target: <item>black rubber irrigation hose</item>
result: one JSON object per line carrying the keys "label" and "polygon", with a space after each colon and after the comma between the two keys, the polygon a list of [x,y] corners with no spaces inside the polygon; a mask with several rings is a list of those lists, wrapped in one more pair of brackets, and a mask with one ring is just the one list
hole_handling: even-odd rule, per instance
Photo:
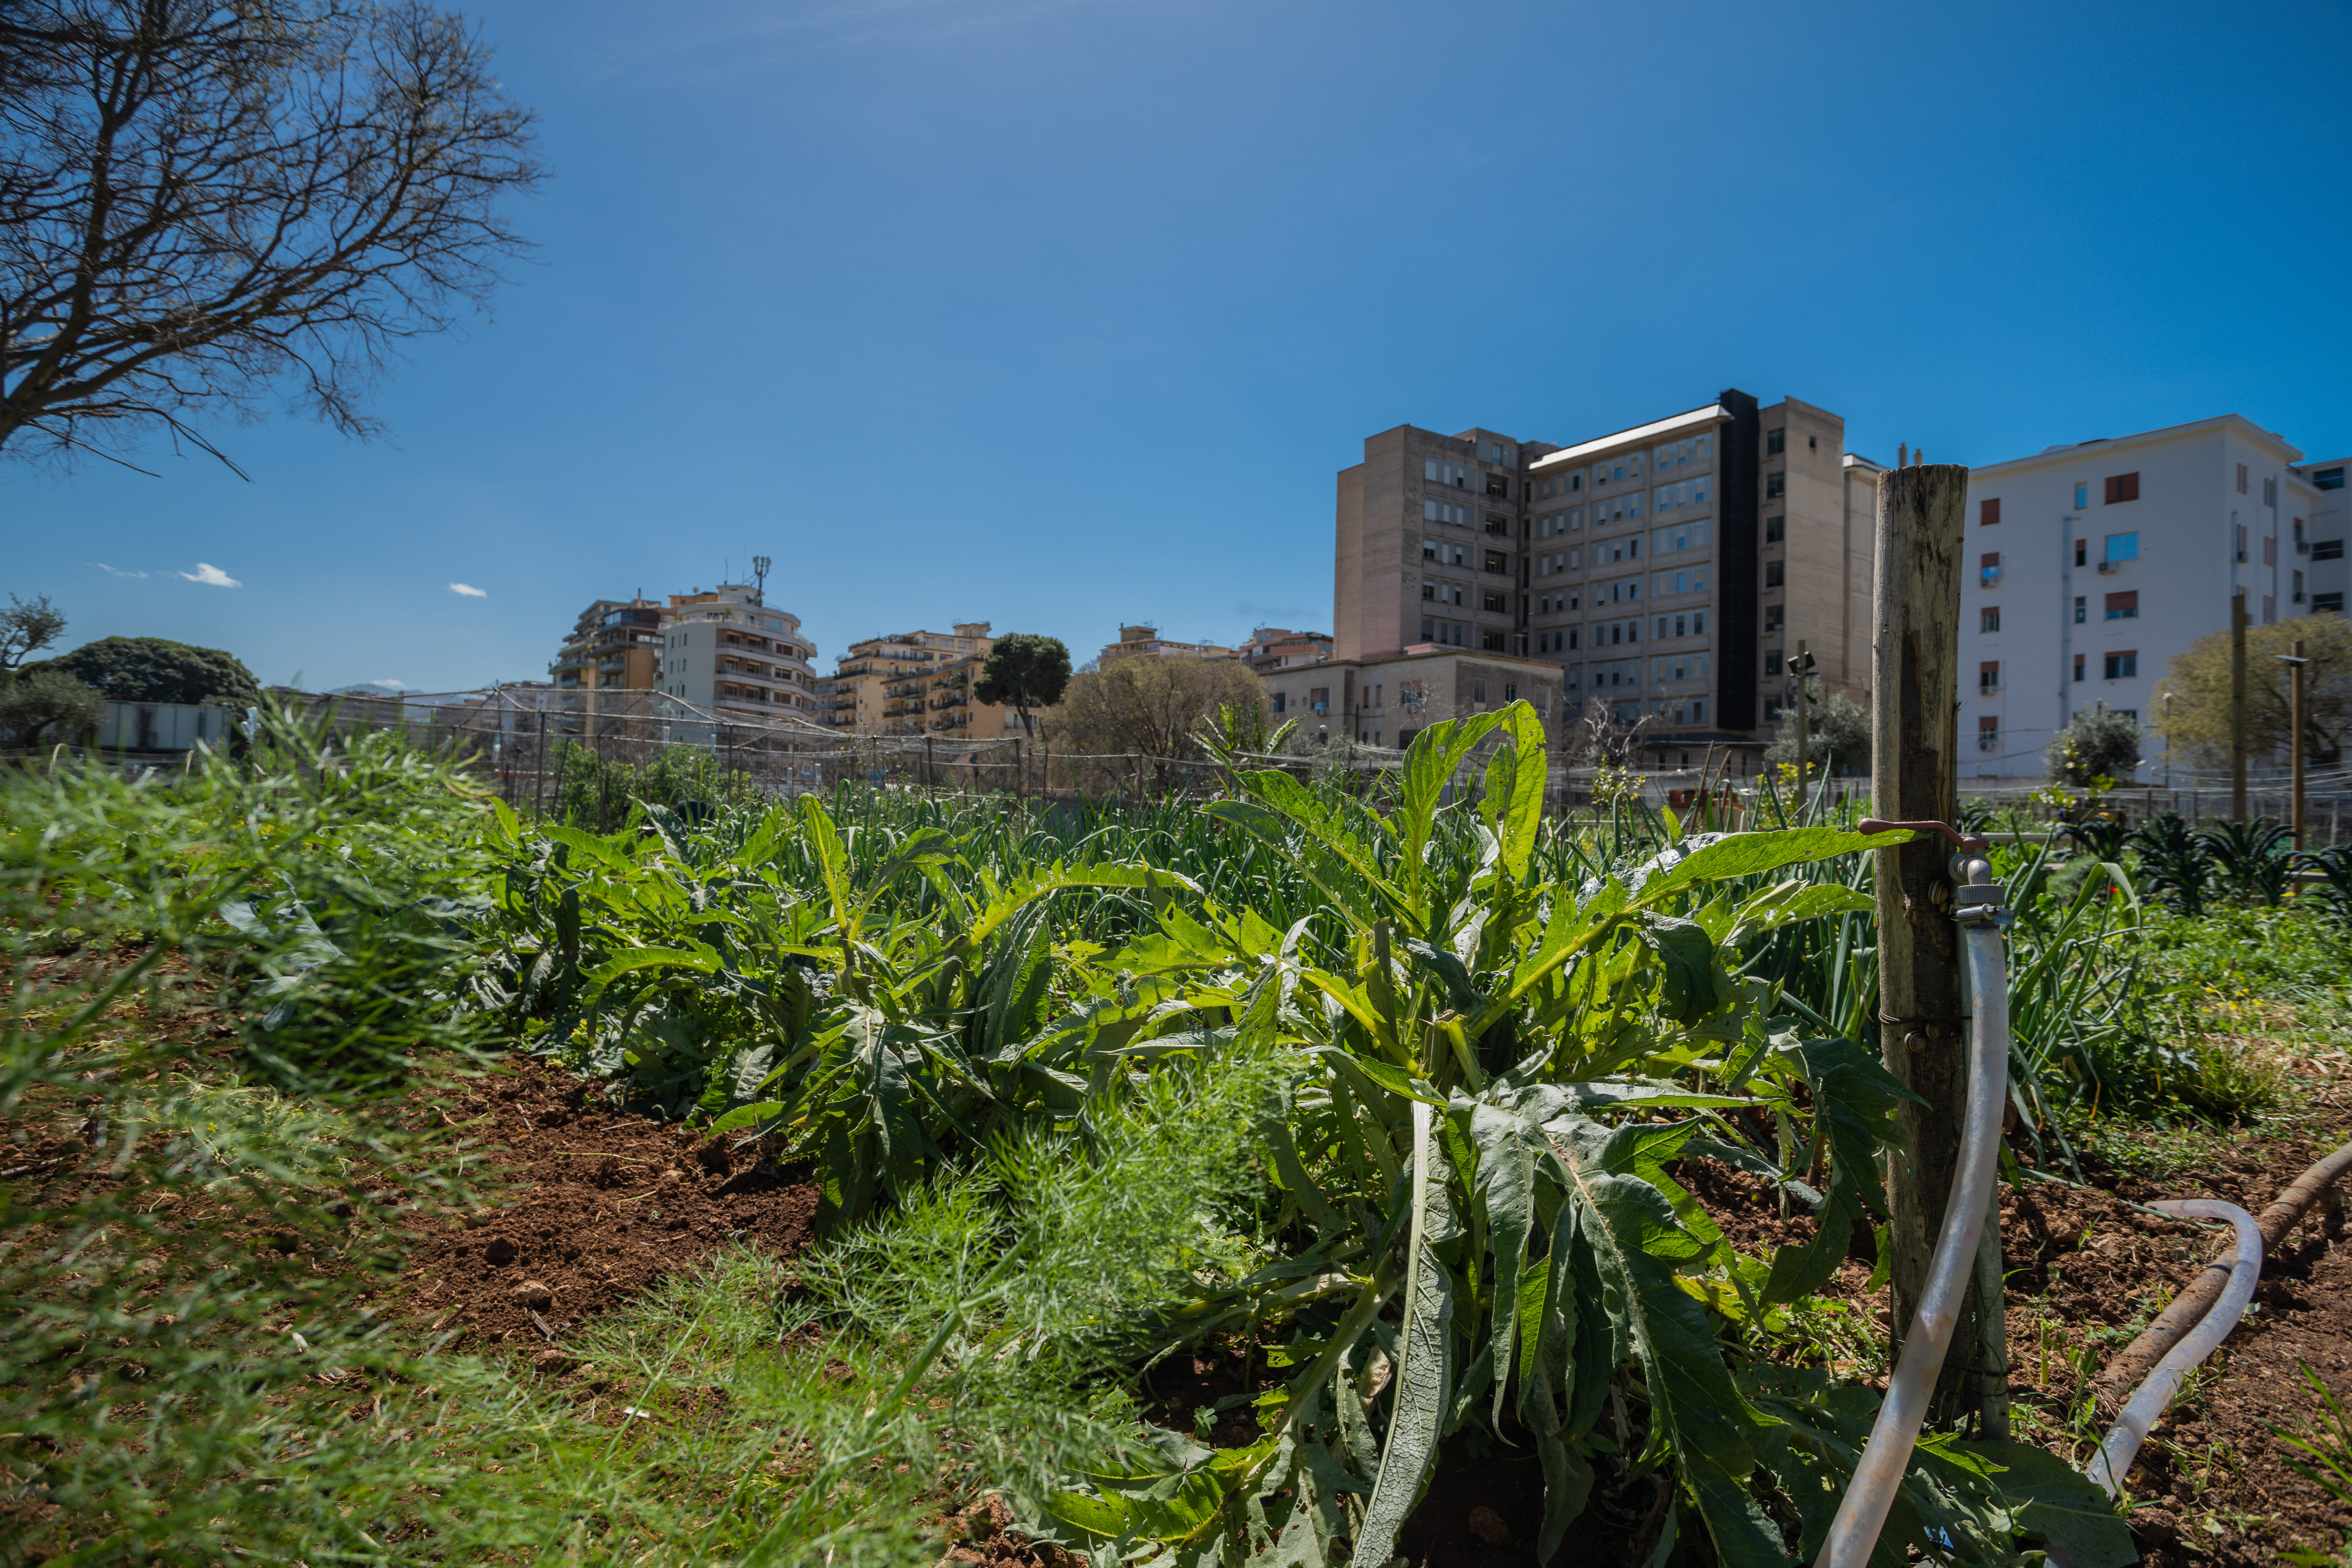
{"label": "black rubber irrigation hose", "polygon": [[[2209,1312],[2231,1278],[2230,1255],[2210,1263],[2137,1340],[2112,1362],[2097,1381],[2101,1403],[2110,1409],[2120,1405],[2177,1343]],[[2256,1218],[2266,1257],[2273,1254],[2315,1203],[2352,1164],[2352,1143],[2347,1143],[2311,1166]]]}

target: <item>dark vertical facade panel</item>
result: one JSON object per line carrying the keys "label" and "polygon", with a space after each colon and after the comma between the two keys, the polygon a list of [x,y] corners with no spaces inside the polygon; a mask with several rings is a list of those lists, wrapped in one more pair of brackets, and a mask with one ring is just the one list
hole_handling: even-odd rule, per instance
{"label": "dark vertical facade panel", "polygon": [[1760,432],[1758,399],[1734,388],[1719,394],[1717,402],[1731,417],[1719,430],[1719,540],[1718,561],[1717,712],[1720,728],[1734,731],[1753,729],[1759,722],[1757,694],[1759,671],[1758,592],[1759,588]]}

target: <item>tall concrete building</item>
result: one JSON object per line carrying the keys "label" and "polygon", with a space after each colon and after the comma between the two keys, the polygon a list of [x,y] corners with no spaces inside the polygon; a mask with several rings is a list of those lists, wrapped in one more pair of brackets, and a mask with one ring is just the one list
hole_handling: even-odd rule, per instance
{"label": "tall concrete building", "polygon": [[1845,452],[1841,417],[1791,398],[1766,406],[1736,388],[1695,409],[1563,447],[1477,428],[1451,437],[1405,425],[1366,440],[1363,461],[1338,475],[1334,657],[1367,662],[1404,653],[1461,648],[1556,664],[1566,711],[1599,697],[1622,725],[1650,719],[1645,761],[1675,763],[1694,747],[1726,745],[1758,757],[1784,701],[1788,662],[1805,641],[1828,691],[1867,692],[1873,549],[1879,465]]}
{"label": "tall concrete building", "polygon": [[671,595],[664,615],[658,688],[698,707],[747,717],[817,719],[816,679],[810,666],[814,646],[801,636],[799,617],[765,605],[761,588],[747,584],[721,584],[712,591]]}
{"label": "tall concrete building", "polygon": [[[2170,660],[2202,637],[2230,626],[2231,596],[2243,595],[2250,625],[2312,613],[2317,520],[2329,529],[2341,560],[2342,512],[2326,513],[2316,479],[2295,466],[2303,455],[2281,437],[2233,414],[2130,436],[2050,447],[2032,456],[1971,469],[1961,630],[1961,775],[2042,775],[2049,742],[2074,714],[2100,704],[2147,722],[2156,719]],[[2151,736],[2143,751],[2143,782],[2160,770],[2161,742]]]}
{"label": "tall concrete building", "polygon": [[[597,600],[581,613],[550,669],[555,689],[562,693],[604,689],[646,689],[657,685],[665,612],[660,603],[639,595],[627,602]],[[559,710],[579,705],[567,697],[559,701]]]}

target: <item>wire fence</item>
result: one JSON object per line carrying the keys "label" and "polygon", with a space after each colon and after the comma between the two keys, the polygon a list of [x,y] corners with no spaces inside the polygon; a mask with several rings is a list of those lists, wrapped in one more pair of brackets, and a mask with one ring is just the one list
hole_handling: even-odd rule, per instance
{"label": "wire fence", "polygon": [[[397,730],[418,746],[452,751],[514,810],[537,817],[578,813],[612,826],[625,817],[637,774],[666,770],[737,790],[785,797],[851,784],[938,793],[1130,804],[1232,794],[1236,767],[1278,767],[1307,780],[1328,780],[1375,802],[1391,797],[1404,751],[1342,739],[1281,753],[1233,752],[1230,762],[1208,755],[1086,751],[1057,744],[1050,728],[979,741],[944,732],[875,735],[848,733],[795,714],[704,708],[660,691],[494,687],[458,691],[383,695],[274,693],[330,733]],[[1717,822],[1769,824],[1798,809],[1782,778],[1740,776],[1733,751],[1711,749],[1696,766],[1665,769],[1549,764],[1546,805],[1557,816],[1637,803],[1680,811],[1711,796]],[[2103,805],[2134,824],[2172,811],[2193,823],[2229,817],[2231,794],[2226,781],[2182,773],[2175,784],[2129,785],[2104,796]],[[2329,769],[2306,778],[2306,847],[2342,843],[2352,827],[2352,769]],[[2065,812],[2040,779],[1958,780],[1960,798],[1984,801],[2004,816],[2054,825]],[[2287,821],[2291,801],[2284,770],[2261,769],[2249,778],[2248,816]],[[1868,780],[1850,775],[1813,779],[1805,792],[1819,805],[1866,801]],[[1453,795],[1475,798],[1497,737],[1457,769]],[[137,767],[178,764],[178,752],[148,754],[101,744],[96,752]],[[154,730],[143,715],[137,732]]]}

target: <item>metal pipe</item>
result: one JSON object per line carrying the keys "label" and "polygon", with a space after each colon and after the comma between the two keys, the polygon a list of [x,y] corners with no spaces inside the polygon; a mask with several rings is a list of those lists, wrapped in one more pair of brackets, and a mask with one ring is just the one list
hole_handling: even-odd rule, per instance
{"label": "metal pipe", "polygon": [[2178,1217],[2227,1219],[2237,1228],[2237,1245],[2227,1284],[2210,1310],[2170,1349],[2129,1399],[2085,1473],[2112,1496],[2116,1496],[2142,1443],[2168,1404],[2182,1376],[2218,1347],[2241,1320],[2259,1280],[2263,1257],[2263,1238],[2254,1218],[2242,1208],[2217,1199],[2158,1200],[2148,1206]]}
{"label": "metal pipe", "polygon": [[1994,1189],[2011,1043],[2001,926],[2008,921],[2001,892],[1986,861],[1967,851],[1955,858],[1956,920],[1964,930],[1972,1040],[1960,1154],[1927,1279],[1873,1431],[1818,1557],[1816,1568],[1865,1568],[1904,1476],[1973,1275]]}

